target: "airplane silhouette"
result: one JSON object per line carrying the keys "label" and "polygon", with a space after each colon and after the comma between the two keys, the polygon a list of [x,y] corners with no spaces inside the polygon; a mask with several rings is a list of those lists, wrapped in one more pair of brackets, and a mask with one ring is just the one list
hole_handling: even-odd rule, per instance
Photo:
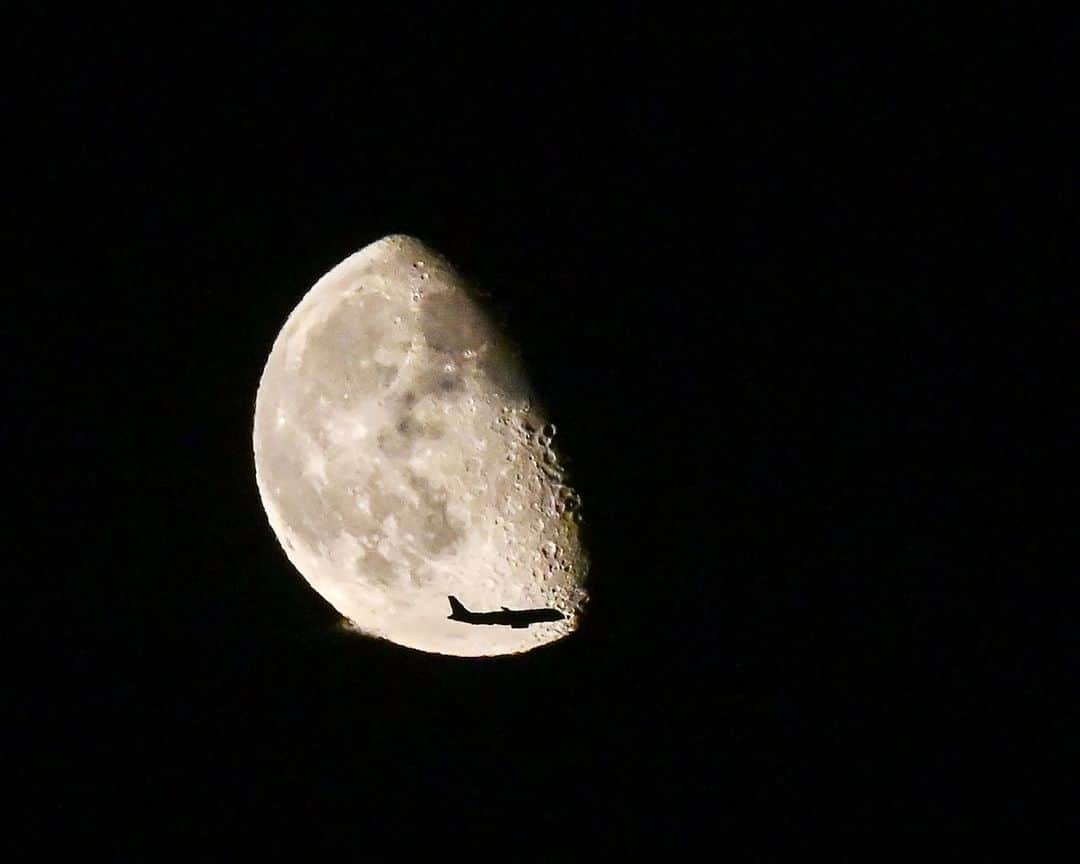
{"label": "airplane silhouette", "polygon": [[525,610],[511,610],[504,606],[497,612],[471,612],[453,595],[447,596],[453,613],[447,619],[475,625],[505,625],[516,629],[525,628],[534,623],[562,620],[566,616],[554,608],[541,608]]}

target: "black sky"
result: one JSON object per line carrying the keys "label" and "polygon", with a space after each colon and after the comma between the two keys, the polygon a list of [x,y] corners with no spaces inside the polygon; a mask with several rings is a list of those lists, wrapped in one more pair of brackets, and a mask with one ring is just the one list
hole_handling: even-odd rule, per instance
{"label": "black sky", "polygon": [[[303,838],[408,836],[541,850],[651,838],[677,849],[738,834],[765,839],[816,828],[911,833],[972,824],[1025,827],[1054,811],[1033,801],[1055,759],[1032,752],[1036,741],[1063,760],[1077,756],[1076,715],[1055,687],[1076,674],[1069,607],[1055,580],[1067,530],[1035,512],[1067,513],[1059,460],[1073,427],[1059,419],[1068,389],[1065,304],[1076,229],[1075,105],[1065,84],[1076,32],[993,5],[976,20],[950,21],[904,4],[873,4],[859,12],[723,11],[714,20],[657,12],[358,12],[91,14],[59,20],[30,9],[10,27],[6,106],[16,259],[27,264],[6,320],[14,401],[9,452],[28,526],[16,528],[26,560],[9,576],[33,601],[18,619],[13,713],[22,797],[37,833],[125,847],[129,841],[287,833]],[[274,336],[303,291],[345,255],[392,231],[419,235],[491,293],[557,423],[584,497],[594,563],[593,610],[580,634],[525,657],[473,662],[424,655],[342,634],[336,615],[289,566],[268,526],[255,489],[250,441],[255,386]]]}

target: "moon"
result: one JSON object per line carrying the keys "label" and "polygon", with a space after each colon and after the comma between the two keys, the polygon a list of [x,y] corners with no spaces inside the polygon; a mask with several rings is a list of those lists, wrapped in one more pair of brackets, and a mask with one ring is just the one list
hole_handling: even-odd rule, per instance
{"label": "moon", "polygon": [[[446,260],[414,237],[391,235],[366,246],[331,269],[304,294],[275,339],[256,391],[253,433],[256,485],[270,525],[291,564],[356,632],[422,651],[463,657],[520,653],[565,637],[578,628],[587,600],[588,557],[581,539],[581,498],[570,482],[556,439],[556,428],[537,401],[512,342],[488,317],[474,290]],[[475,612],[546,608],[558,610],[564,618],[521,626],[487,626],[450,619],[450,595]]]}

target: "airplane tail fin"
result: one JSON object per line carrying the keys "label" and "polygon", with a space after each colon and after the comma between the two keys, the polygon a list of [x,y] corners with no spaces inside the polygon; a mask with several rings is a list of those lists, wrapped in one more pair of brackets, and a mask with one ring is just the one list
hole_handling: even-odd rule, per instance
{"label": "airplane tail fin", "polygon": [[452,611],[451,617],[463,616],[469,613],[468,611],[455,596],[450,595],[448,598]]}

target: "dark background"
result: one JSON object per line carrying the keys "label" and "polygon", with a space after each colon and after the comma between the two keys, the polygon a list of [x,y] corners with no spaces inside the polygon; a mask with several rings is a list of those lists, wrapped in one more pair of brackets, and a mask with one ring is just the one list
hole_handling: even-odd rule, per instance
{"label": "dark background", "polygon": [[[235,13],[60,17],[27,9],[10,27],[5,104],[15,259],[28,265],[9,304],[10,471],[27,524],[12,523],[21,560],[8,577],[32,603],[14,617],[13,778],[38,839],[77,838],[112,845],[193,837],[336,839],[365,850],[375,837],[554,857],[591,838],[614,847],[651,837],[679,850],[702,841],[715,853],[743,834],[756,843],[820,828],[884,842],[940,828],[1066,826],[1068,796],[1049,791],[1075,773],[1077,713],[1057,686],[1075,680],[1071,595],[1060,591],[1071,492],[1060,475],[1066,440],[1068,268],[1076,246],[1074,100],[1069,82],[1075,30],[994,4],[962,22],[905,3],[861,8],[720,10],[712,21],[666,9],[572,13],[448,11]],[[593,560],[592,613],[574,637],[521,657],[476,661],[429,656],[342,633],[337,616],[290,567],[268,526],[255,487],[250,441],[255,388],[273,339],[304,290],[347,254],[392,231],[420,236],[493,295],[558,426],[584,498]]]}

